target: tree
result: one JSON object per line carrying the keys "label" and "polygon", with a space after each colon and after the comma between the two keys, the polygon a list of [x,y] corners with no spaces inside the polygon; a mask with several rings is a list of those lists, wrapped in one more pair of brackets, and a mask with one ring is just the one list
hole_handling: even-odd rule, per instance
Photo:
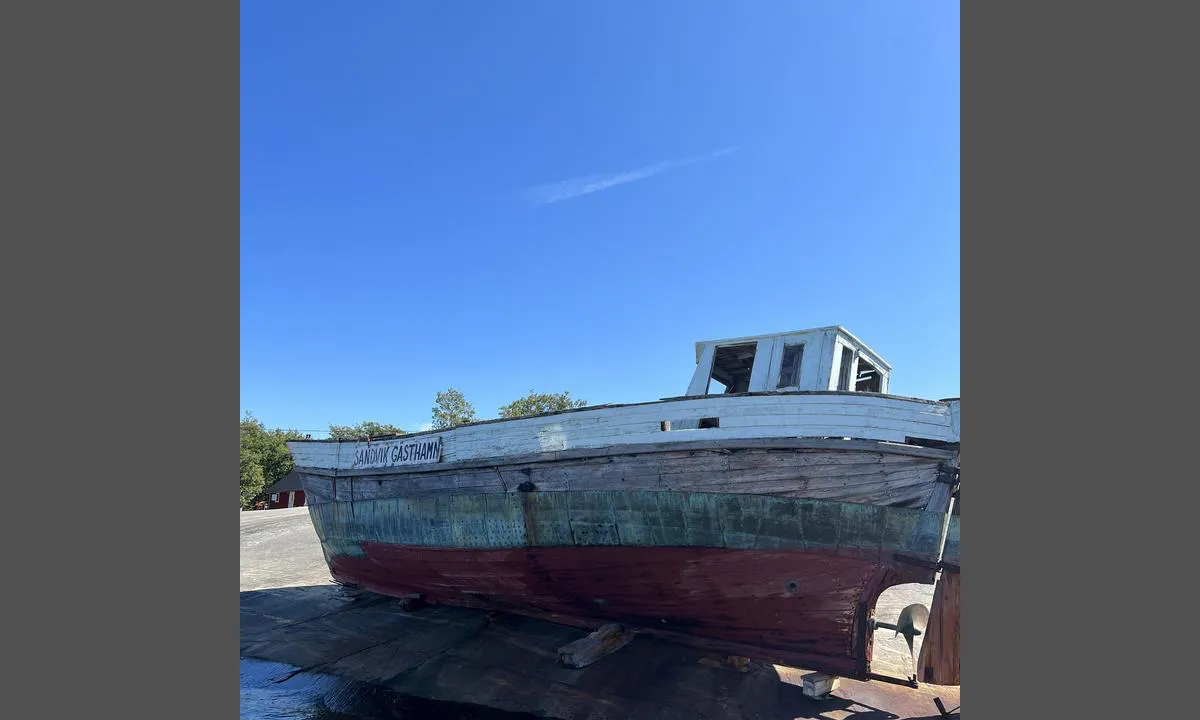
{"label": "tree", "polygon": [[248,411],[240,424],[240,463],[241,467],[240,492],[242,506],[248,508],[264,497],[267,489],[294,469],[294,463],[290,452],[285,443],[289,440],[302,439],[302,434],[294,430],[268,429]]}
{"label": "tree", "polygon": [[548,394],[540,394],[532,389],[529,394],[499,408],[500,418],[514,418],[587,406],[586,400],[572,400],[567,392]]}
{"label": "tree", "polygon": [[392,435],[403,435],[408,433],[393,425],[368,420],[352,426],[342,426],[330,424],[329,428],[330,438],[340,440],[352,440]]}
{"label": "tree", "polygon": [[266,486],[262,468],[255,458],[253,453],[247,447],[243,446],[240,451],[240,503],[243,508],[249,508],[253,506],[254,501],[264,490]]}
{"label": "tree", "polygon": [[432,423],[434,429],[446,429],[466,423],[473,422],[477,419],[474,408],[465,398],[461,392],[454,388],[450,388],[445,391],[436,393],[436,405],[432,409]]}

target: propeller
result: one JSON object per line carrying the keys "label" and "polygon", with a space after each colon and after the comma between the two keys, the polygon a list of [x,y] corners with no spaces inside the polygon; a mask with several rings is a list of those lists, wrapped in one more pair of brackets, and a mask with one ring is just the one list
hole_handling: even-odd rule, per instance
{"label": "propeller", "polygon": [[916,636],[924,634],[928,623],[929,611],[923,604],[915,603],[902,609],[895,624],[878,621],[874,623],[876,628],[892,629],[896,631],[896,636],[904,635],[909,648],[913,673],[911,677],[915,681],[917,674],[917,664],[913,640]]}

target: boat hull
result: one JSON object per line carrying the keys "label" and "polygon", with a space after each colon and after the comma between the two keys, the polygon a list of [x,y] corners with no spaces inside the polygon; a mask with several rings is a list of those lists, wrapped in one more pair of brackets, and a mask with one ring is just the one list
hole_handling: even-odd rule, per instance
{"label": "boat hull", "polygon": [[[959,400],[931,401],[870,393],[814,390],[697,395],[645,403],[577,408],[525,417],[491,420],[387,438],[288,442],[334,579],[381,593],[517,612],[590,627],[611,621],[718,650],[859,678],[869,673],[871,612],[880,591],[894,583],[932,581],[940,559],[952,487],[956,487],[960,428]],[[821,353],[808,352],[809,371],[834,368],[834,335],[828,333]],[[761,387],[783,345],[763,353],[749,384]],[[808,373],[816,388],[828,386],[822,376]]]}
{"label": "boat hull", "polygon": [[487,608],[589,627],[618,621],[644,632],[720,651],[857,678],[869,674],[871,612],[879,593],[895,583],[931,581],[943,533],[943,515],[918,510],[831,501],[734,494],[636,491],[534,492],[432,496],[316,504],[309,509],[335,581],[398,598],[419,595],[432,602]]}
{"label": "boat hull", "polygon": [[852,677],[865,677],[869,669],[869,643],[864,641],[866,610],[886,587],[900,583],[929,581],[921,569],[883,564],[874,559],[820,550],[733,550],[717,548],[570,547],[489,550],[428,548],[364,542],[362,556],[333,556],[330,567],[335,580],[376,593],[398,597],[420,596],[426,601],[509,612],[592,629],[601,622],[618,622],[650,634],[699,647]]}
{"label": "boat hull", "polygon": [[517,493],[522,486],[544,492],[620,490],[714,492],[832,500],[924,509],[955,459],[955,451],[865,441],[765,440],[714,442],[676,442],[653,446],[625,445],[596,450],[580,450],[521,458],[500,457],[479,461],[352,471],[298,467],[309,502],[357,501],[456,493]]}

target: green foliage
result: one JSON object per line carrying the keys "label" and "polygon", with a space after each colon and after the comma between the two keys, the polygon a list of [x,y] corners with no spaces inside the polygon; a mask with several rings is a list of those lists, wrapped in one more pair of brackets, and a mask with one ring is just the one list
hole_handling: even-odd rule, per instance
{"label": "green foliage", "polygon": [[367,420],[352,426],[329,425],[330,438],[341,440],[350,440],[391,435],[401,435],[408,434],[404,430],[389,424]]}
{"label": "green foliage", "polygon": [[461,392],[454,388],[450,388],[445,391],[436,393],[436,405],[432,409],[432,423],[434,429],[446,429],[477,420],[474,408],[465,398]]}
{"label": "green foliage", "polygon": [[256,460],[254,454],[246,447],[242,447],[240,451],[240,503],[243,508],[252,507],[255,498],[262,494],[266,487],[262,467]]}
{"label": "green foliage", "polygon": [[545,394],[540,394],[532,389],[529,394],[499,408],[500,418],[514,418],[569,409],[587,406],[586,400],[572,400],[568,392]]}
{"label": "green foliage", "polygon": [[257,501],[265,498],[266,490],[293,469],[294,463],[285,441],[302,439],[303,435],[296,431],[279,429],[267,430],[263,424],[247,412],[240,424],[240,500],[243,508],[250,508]]}

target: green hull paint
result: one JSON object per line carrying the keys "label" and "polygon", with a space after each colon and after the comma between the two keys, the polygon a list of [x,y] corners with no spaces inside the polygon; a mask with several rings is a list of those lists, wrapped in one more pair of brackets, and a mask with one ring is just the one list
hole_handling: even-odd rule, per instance
{"label": "green hull paint", "polygon": [[952,516],[948,527],[946,540],[944,548],[943,559],[948,562],[955,564],[960,564],[960,516]]}
{"label": "green hull paint", "polygon": [[[936,559],[944,516],[917,510],[840,502],[740,494],[639,491],[564,492],[442,495],[309,505],[311,517],[328,554],[361,555],[360,542],[370,542],[431,547],[485,549],[580,546],[703,547],[738,549],[802,549],[908,555]],[[951,524],[957,548],[957,521]]]}

